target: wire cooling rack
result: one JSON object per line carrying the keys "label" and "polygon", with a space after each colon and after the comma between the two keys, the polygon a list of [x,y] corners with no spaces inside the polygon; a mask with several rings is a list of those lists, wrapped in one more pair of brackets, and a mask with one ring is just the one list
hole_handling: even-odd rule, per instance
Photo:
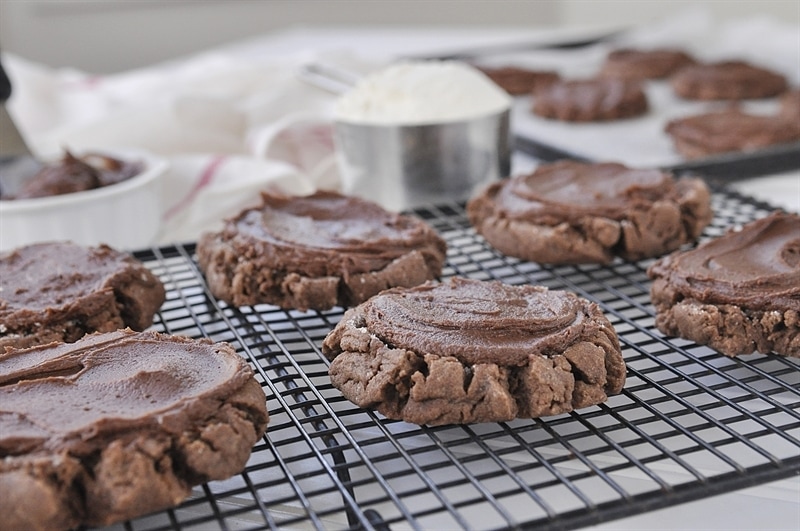
{"label": "wire cooling rack", "polygon": [[[685,340],[666,338],[655,329],[646,268],[650,262],[548,267],[506,257],[493,250],[470,228],[461,204],[425,208],[414,211],[434,226],[450,245],[444,274],[571,290],[600,304],[619,334],[628,370],[626,388],[603,404],[548,418],[460,426],[422,427],[392,420],[351,405],[330,383],[320,344],[344,313],[340,308],[325,312],[282,311],[270,305],[231,308],[208,294],[191,245],[156,248],[134,253],[164,280],[169,295],[153,326],[160,331],[230,342],[251,363],[266,392],[271,419],[266,436],[254,448],[245,471],[229,479],[200,486],[180,507],[116,526],[128,530],[217,529],[500,529],[504,528],[571,529],[792,476],[800,472],[800,367],[797,360],[758,354],[731,359]],[[713,199],[716,217],[703,236],[709,238],[766,214],[770,207],[728,192],[715,192]]]}

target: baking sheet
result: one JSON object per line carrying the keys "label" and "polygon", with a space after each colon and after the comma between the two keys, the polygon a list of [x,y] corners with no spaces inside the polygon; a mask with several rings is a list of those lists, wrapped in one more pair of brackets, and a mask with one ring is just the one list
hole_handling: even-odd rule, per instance
{"label": "baking sheet", "polygon": [[[736,164],[760,158],[755,167],[739,171],[737,177],[771,173],[800,167],[800,142],[753,152],[717,155],[702,159],[687,160],[675,151],[671,140],[664,130],[669,120],[728,108],[731,102],[703,102],[684,100],[675,96],[667,80],[646,80],[643,85],[651,108],[644,116],[607,122],[577,123],[540,118],[531,112],[533,99],[529,95],[515,98],[512,116],[512,132],[520,139],[516,147],[546,159],[567,157],[597,161],[615,161],[636,167],[682,168],[702,170],[722,165],[722,172],[737,173]],[[740,59],[783,73],[792,87],[800,87],[800,28],[757,19],[727,24],[715,23],[702,13],[692,11],[670,20],[626,32],[600,42],[568,49],[521,49],[517,51],[475,51],[469,61],[481,66],[515,66],[532,69],[557,71],[564,79],[585,79],[596,75],[609,51],[622,47],[648,48],[669,47],[684,49],[701,61]],[[778,111],[778,98],[741,101],[742,111],[768,116]]]}
{"label": "baking sheet", "polygon": [[[671,120],[727,107],[728,104],[687,102],[674,97],[667,81],[647,82],[645,90],[650,106],[649,111],[641,117],[607,122],[575,123],[540,118],[530,111],[532,98],[520,97],[515,100],[512,117],[512,129],[515,135],[576,157],[594,161],[617,161],[633,167],[674,167],[690,162],[696,165],[708,160],[715,160],[719,157],[687,160],[674,150],[671,138],[664,131],[666,124]],[[777,111],[778,103],[773,99],[747,102],[741,105],[742,109],[755,114],[769,115]],[[742,159],[755,155],[755,153],[740,153],[735,156]],[[800,158],[796,162],[800,167]]]}

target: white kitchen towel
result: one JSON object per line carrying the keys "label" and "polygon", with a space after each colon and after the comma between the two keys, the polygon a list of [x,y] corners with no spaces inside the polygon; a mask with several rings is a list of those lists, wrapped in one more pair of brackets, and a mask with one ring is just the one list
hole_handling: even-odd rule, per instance
{"label": "white kitchen towel", "polygon": [[306,52],[258,60],[212,50],[186,59],[113,75],[99,76],[70,69],[53,69],[7,53],[2,59],[15,88],[8,108],[34,152],[42,158],[58,158],[65,148],[74,152],[142,150],[170,160],[170,170],[164,178],[164,210],[160,238],[153,244],[195,240],[203,231],[219,227],[221,220],[237,213],[241,208],[258,203],[260,191],[272,189],[294,194],[308,194],[318,188],[340,189],[330,112],[337,96],[301,80],[296,73],[303,64],[316,60],[348,64],[347,55],[323,56]]}
{"label": "white kitchen towel", "polygon": [[223,220],[248,207],[260,204],[261,192],[276,192],[286,194],[304,195],[313,192],[316,187],[313,182],[291,165],[273,160],[265,160],[250,156],[232,155],[197,155],[178,155],[171,158],[171,168],[162,188],[164,210],[162,220],[162,226],[157,243],[165,244],[195,241],[202,232],[221,228]]}

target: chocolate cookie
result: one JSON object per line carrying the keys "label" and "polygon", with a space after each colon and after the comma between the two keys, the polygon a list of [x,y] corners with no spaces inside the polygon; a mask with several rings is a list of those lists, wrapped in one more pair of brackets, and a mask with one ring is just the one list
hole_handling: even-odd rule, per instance
{"label": "chocolate cookie", "polygon": [[535,93],[549,86],[560,79],[559,74],[553,71],[537,70],[533,70],[517,67],[508,66],[495,68],[483,67],[479,67],[481,71],[487,75],[491,80],[511,95],[525,95]]}
{"label": "chocolate cookie", "polygon": [[729,152],[750,151],[773,145],[800,140],[800,121],[772,115],[755,115],[746,113],[736,109],[727,110],[686,117],[670,121],[664,129],[672,139],[676,150],[685,157],[691,159],[704,157],[715,154]]}
{"label": "chocolate cookie", "polygon": [[551,291],[539,286],[511,286],[499,282],[452,278],[449,282],[388,290],[349,311],[323,342],[323,353],[332,360],[329,371],[332,382],[348,400],[363,408],[374,408],[389,418],[430,425],[503,421],[559,414],[604,402],[623,388],[626,369],[616,333],[597,305],[564,291]]}
{"label": "chocolate cookie", "polygon": [[661,259],[650,266],[648,273],[653,280],[651,298],[657,312],[655,324],[666,335],[683,337],[699,344],[706,344],[728,356],[748,354],[755,351],[800,357],[800,215],[777,212],[769,216],[748,224],[738,230],[733,230],[692,250],[674,253]]}
{"label": "chocolate cookie", "polygon": [[467,213],[474,228],[493,246],[504,254],[535,262],[556,264],[575,263],[610,263],[617,255],[629,261],[661,255],[697,238],[712,218],[709,190],[702,180],[691,178],[674,179],[671,174],[656,170],[632,169],[616,163],[589,164],[571,161],[561,161],[540,166],[532,173],[492,183],[467,203]]}
{"label": "chocolate cookie", "polygon": [[358,198],[345,196],[332,192],[320,191],[305,197],[291,197],[263,194],[263,202],[259,207],[247,209],[228,221],[220,232],[203,234],[197,246],[198,261],[205,274],[209,288],[215,296],[233,305],[273,304],[288,309],[328,309],[336,305],[352,306],[389,287],[417,285],[440,276],[446,253],[446,244],[429,225],[415,217],[388,212],[378,205]]}
{"label": "chocolate cookie", "polygon": [[608,78],[584,80],[558,81],[535,93],[532,113],[545,118],[576,122],[607,121],[635,117],[646,113],[648,109],[648,101],[640,83],[636,81]]}
{"label": "chocolate cookie", "polygon": [[787,82],[785,76],[779,73],[753,65],[744,61],[723,61],[725,62],[697,64],[681,68],[671,79],[672,88],[679,97],[695,100],[730,100],[751,99],[773,97],[787,90]]}
{"label": "chocolate cookie", "polygon": [[65,530],[81,525],[102,526],[177,505],[190,494],[192,486],[233,475],[244,467],[255,442],[263,435],[268,419],[265,396],[246,361],[227,344],[127,330],[90,335],[73,344],[52,344],[19,350],[11,349],[0,355],[0,491],[0,508],[4,529]]}
{"label": "chocolate cookie", "polygon": [[91,332],[107,332],[126,327],[143,330],[152,324],[154,316],[165,299],[165,290],[161,281],[140,262],[130,255],[103,245],[96,247],[85,247],[66,242],[54,242],[30,245],[0,254],[0,348],[7,346],[18,348],[57,341],[72,342]]}
{"label": "chocolate cookie", "polygon": [[624,79],[661,79],[669,76],[679,69],[695,62],[693,58],[686,52],[675,49],[662,49],[642,50],[626,48],[611,51],[607,56],[600,72],[600,76]]}

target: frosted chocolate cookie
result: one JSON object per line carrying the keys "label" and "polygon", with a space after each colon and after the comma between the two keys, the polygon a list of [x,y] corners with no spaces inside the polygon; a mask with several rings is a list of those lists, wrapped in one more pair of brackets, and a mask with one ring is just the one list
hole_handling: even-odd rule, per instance
{"label": "frosted chocolate cookie", "polygon": [[72,342],[91,332],[107,332],[127,327],[142,331],[152,324],[154,316],[165,299],[165,289],[160,280],[143,264],[132,256],[103,245],[96,247],[85,247],[66,242],[54,242],[30,245],[0,254],[0,348],[8,346],[18,348],[57,341]]}
{"label": "frosted chocolate cookie", "polygon": [[526,95],[535,93],[551,85],[560,79],[559,74],[553,71],[541,70],[534,70],[518,67],[507,66],[494,68],[486,67],[478,67],[484,73],[495,83],[511,95]]}
{"label": "frosted chocolate cookie", "polygon": [[332,383],[349,400],[362,408],[374,408],[389,418],[430,425],[503,421],[559,414],[604,402],[623,388],[626,370],[616,333],[597,305],[565,291],[551,291],[539,286],[513,286],[497,282],[456,278],[444,283],[430,282],[418,287],[391,289],[348,311],[322,344],[323,353],[332,360],[329,371]]}
{"label": "frosted chocolate cookie", "polygon": [[670,121],[666,126],[665,131],[672,139],[676,150],[686,158],[693,159],[720,153],[750,151],[773,145],[800,140],[800,120],[791,120],[781,116],[749,114],[736,109],[725,110],[686,117]]}
{"label": "frosted chocolate cookie", "polygon": [[227,344],[127,330],[90,335],[72,344],[52,344],[23,349],[10,349],[0,356],[0,487],[0,508],[4,528],[49,531],[73,529],[80,525],[103,526],[174,506],[190,495],[191,487],[208,481],[227,478],[243,469],[255,442],[263,435],[268,419],[265,396],[246,361]]}
{"label": "frosted chocolate cookie", "polygon": [[686,66],[675,73],[671,80],[672,89],[680,97],[693,100],[732,100],[766,98],[776,96],[787,90],[787,82],[785,76],[771,70],[753,65],[744,61],[725,61],[714,63],[704,63]]}
{"label": "frosted chocolate cookie", "polygon": [[648,101],[640,83],[636,81],[610,78],[599,78],[586,80],[557,81],[534,94],[532,112],[536,115],[546,118],[564,121],[579,122],[607,121],[635,117],[645,114],[648,110]]}
{"label": "frosted chocolate cookie", "polygon": [[642,50],[626,48],[611,51],[607,56],[600,72],[600,76],[624,79],[661,79],[669,76],[682,67],[694,64],[694,59],[686,52],[675,49],[662,49]]}
{"label": "frosted chocolate cookie", "polygon": [[777,212],[769,216],[750,223],[738,230],[733,230],[690,251],[672,253],[649,266],[648,273],[653,280],[651,298],[656,310],[656,327],[667,335],[683,337],[699,344],[706,344],[728,356],[748,354],[754,351],[800,357],[800,215]]}
{"label": "frosted chocolate cookie", "polygon": [[336,305],[352,306],[389,287],[417,285],[440,276],[446,253],[446,244],[428,224],[413,216],[391,213],[374,203],[332,192],[319,191],[310,196],[292,197],[264,194],[260,207],[246,209],[228,221],[220,232],[204,234],[198,243],[197,256],[211,292],[217,297],[233,305],[273,304],[287,309],[328,309]]}
{"label": "frosted chocolate cookie", "polygon": [[610,263],[617,255],[629,261],[662,255],[696,239],[712,218],[709,189],[702,180],[693,178],[676,179],[670,174],[658,170],[634,169],[615,163],[583,163],[571,161],[561,161],[540,166],[532,173],[492,183],[468,202],[467,213],[471,223],[486,241],[504,254],[535,262],[555,264],[578,263]]}

